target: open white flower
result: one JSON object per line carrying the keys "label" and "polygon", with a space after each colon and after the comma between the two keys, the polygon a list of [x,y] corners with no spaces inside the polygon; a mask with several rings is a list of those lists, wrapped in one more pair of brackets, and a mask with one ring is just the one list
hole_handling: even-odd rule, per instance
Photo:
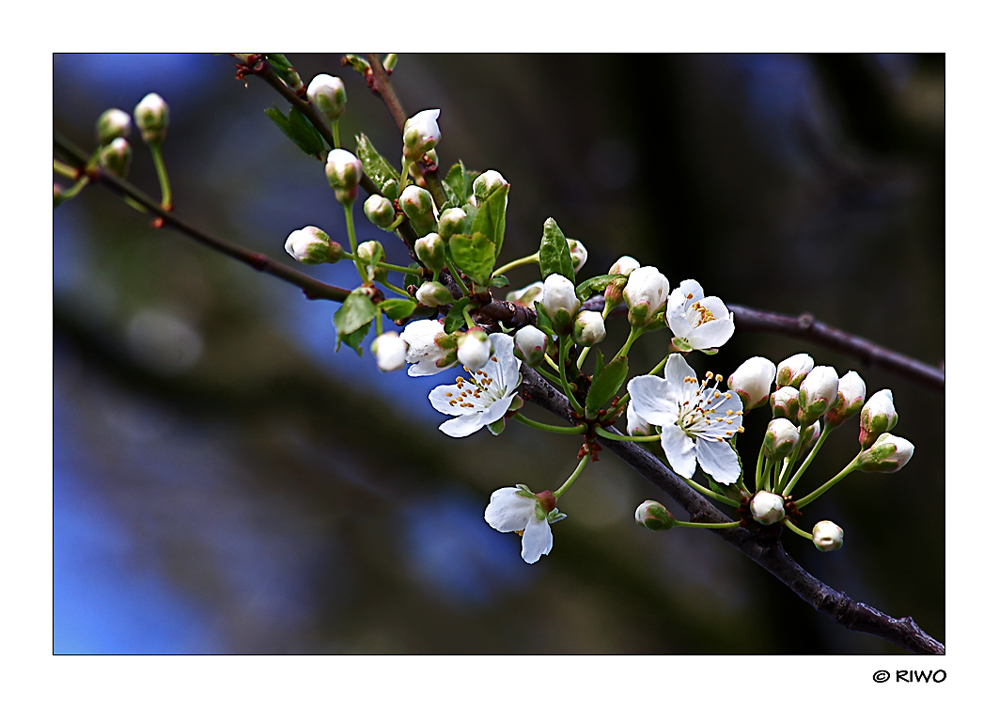
{"label": "open white flower", "polygon": [[689,279],[682,282],[669,296],[665,316],[669,326],[675,336],[674,342],[683,349],[685,345],[693,350],[709,350],[719,347],[727,342],[735,331],[734,318],[721,299],[716,296],[705,297],[703,290],[696,280]]}
{"label": "open white flower", "polygon": [[484,516],[487,523],[496,530],[502,532],[516,532],[522,535],[522,558],[528,563],[534,564],[543,555],[549,554],[553,545],[553,537],[549,524],[565,518],[554,506],[554,496],[549,492],[544,492],[534,495],[524,484],[513,487],[502,488],[493,492]]}
{"label": "open white flower", "polygon": [[676,473],[688,479],[693,477],[697,462],[708,476],[721,484],[729,484],[738,481],[741,472],[738,457],[728,441],[735,434],[742,431],[743,406],[739,397],[731,392],[722,393],[716,389],[722,377],[708,375],[700,382],[682,355],[674,353],[668,358],[663,378],[653,375],[637,376],[629,382],[628,389],[634,414],[652,425],[661,427],[661,443],[669,463]]}
{"label": "open white flower", "polygon": [[459,376],[454,385],[441,385],[430,392],[429,400],[437,411],[456,417],[439,426],[442,432],[453,437],[465,437],[503,418],[512,403],[521,380],[519,372],[520,362],[514,355],[514,340],[508,335],[498,333],[488,336],[495,352],[482,369],[469,373],[469,379]]}
{"label": "open white flower", "polygon": [[413,365],[407,370],[410,377],[431,375],[457,365],[457,344],[454,337],[445,333],[442,323],[437,320],[417,320],[408,323],[401,334],[401,338],[409,345],[405,361]]}

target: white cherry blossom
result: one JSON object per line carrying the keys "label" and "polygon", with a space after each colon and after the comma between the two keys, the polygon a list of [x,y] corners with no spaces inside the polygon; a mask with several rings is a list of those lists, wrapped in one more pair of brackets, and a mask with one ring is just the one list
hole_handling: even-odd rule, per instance
{"label": "white cherry blossom", "polygon": [[407,370],[410,377],[431,375],[455,366],[458,362],[457,357],[457,345],[453,337],[445,334],[443,324],[437,320],[417,320],[409,323],[401,334],[401,338],[409,345],[405,361],[413,365]]}
{"label": "white cherry blossom", "polygon": [[709,350],[719,347],[727,342],[734,332],[734,316],[727,308],[721,299],[716,296],[705,297],[703,290],[696,280],[689,279],[683,281],[668,297],[665,316],[667,323],[675,336],[674,342],[681,347],[685,344],[692,350]]}
{"label": "white cherry blossom", "polygon": [[553,545],[553,537],[549,524],[565,518],[554,507],[554,497],[550,492],[534,495],[524,484],[513,487],[501,488],[492,493],[490,502],[485,511],[485,521],[499,532],[516,532],[522,535],[522,558],[528,563],[534,564],[541,556],[549,554]]}

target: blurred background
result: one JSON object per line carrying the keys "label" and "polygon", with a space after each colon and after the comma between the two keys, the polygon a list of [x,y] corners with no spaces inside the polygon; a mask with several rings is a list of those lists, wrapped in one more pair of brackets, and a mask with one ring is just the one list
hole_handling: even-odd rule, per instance
{"label": "blurred background", "polygon": [[[379,373],[370,354],[334,353],[333,302],[309,302],[294,288],[161,229],[102,188],[92,186],[54,212],[54,650],[58,653],[475,653],[845,654],[902,652],[884,641],[844,629],[812,609],[762,569],[710,533],[679,529],[655,535],[634,525],[633,508],[649,497],[680,509],[609,453],[588,468],[562,501],[553,552],[531,567],[520,560],[518,536],[494,532],[481,518],[491,490],[516,483],[553,490],[573,471],[577,442],[511,424],[501,437],[446,438],[426,393],[454,377]],[[815,318],[936,366],[944,360],[944,63],[942,55],[515,55],[402,55],[392,81],[408,114],[440,107],[440,163],[499,170],[512,185],[503,262],[534,252],[547,216],[590,251],[580,277],[599,275],[622,253],[658,266],[674,285],[689,277],[729,303]],[[151,90],[168,101],[172,120],[164,149],[178,216],[207,231],[290,264],[282,244],[290,231],[314,224],[346,244],[345,224],[318,162],[297,150],[263,113],[282,99],[261,80],[235,80],[236,60],[224,55],[54,55],[54,129],[90,151],[99,113],[114,106],[129,112]],[[693,355],[693,367],[728,374],[752,354],[778,361],[803,350],[842,373],[858,370],[869,392],[892,388],[901,420],[894,432],[914,442],[918,453],[898,475],[854,475],[805,511],[800,527],[831,518],[847,531],[843,550],[821,555],[805,540],[785,534],[785,547],[807,570],[840,591],[896,617],[909,616],[944,643],[944,398],[941,394],[819,347],[779,336],[738,331],[735,336],[716,357]],[[306,84],[319,72],[338,74],[347,85],[348,107],[340,129],[347,149],[361,131],[392,161],[402,145],[388,112],[336,55],[289,55]],[[856,420],[834,435],[797,489],[804,494],[840,469],[856,451]],[[633,372],[645,371],[665,355],[666,331],[646,336],[632,349]],[[159,194],[149,153],[135,135],[131,180],[150,194]],[[355,286],[355,269],[344,263],[306,268],[315,277],[345,287]],[[359,216],[359,240],[380,239],[397,264],[407,259],[400,243]],[[742,456],[754,456],[768,416],[748,415]],[[530,267],[510,272],[511,288],[538,280]],[[624,340],[626,325],[611,324],[608,349]],[[530,416],[549,422],[548,413],[527,405]]]}

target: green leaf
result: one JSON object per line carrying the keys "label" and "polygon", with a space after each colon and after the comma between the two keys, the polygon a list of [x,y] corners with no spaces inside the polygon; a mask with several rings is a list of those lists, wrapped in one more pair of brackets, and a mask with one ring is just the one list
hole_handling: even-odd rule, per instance
{"label": "green leaf", "polygon": [[378,315],[378,307],[374,305],[366,294],[355,290],[349,295],[333,317],[333,323],[340,338],[354,332],[366,324]]}
{"label": "green leaf", "polygon": [[585,401],[585,414],[588,419],[595,418],[603,404],[617,394],[627,377],[628,371],[628,361],[626,356],[620,356],[610,362],[594,377]]}
{"label": "green leaf", "polygon": [[399,299],[387,299],[378,304],[382,311],[390,320],[397,321],[407,317],[415,310],[417,304],[415,301]]}
{"label": "green leaf", "polygon": [[509,279],[504,275],[502,274],[491,279],[488,285],[493,288],[504,288],[509,286]]}
{"label": "green leaf", "polygon": [[359,357],[362,356],[363,351],[362,344],[364,338],[370,329],[372,323],[368,322],[360,328],[349,334],[342,337],[338,334],[336,348],[335,352],[339,349],[341,342],[355,350]]}
{"label": "green leaf", "polygon": [[469,304],[470,300],[468,297],[464,297],[453,303],[445,319],[444,328],[445,333],[450,334],[456,331],[465,324],[463,313],[464,308]]}
{"label": "green leaf", "polygon": [[367,137],[363,133],[356,135],[356,153],[363,166],[364,173],[373,181],[380,191],[385,192],[386,185],[391,181],[400,182],[400,175],[385,158],[381,156]]}
{"label": "green leaf", "polygon": [[462,161],[453,165],[442,182],[442,185],[448,198],[448,206],[453,207],[460,207],[465,203],[466,197],[466,190],[470,189],[471,182],[468,179],[467,171]]}
{"label": "green leaf", "polygon": [[325,144],[321,136],[316,129],[300,111],[293,107],[287,117],[276,107],[265,108],[265,114],[277,125],[280,130],[302,150],[309,155],[318,157],[319,153],[325,149]]}
{"label": "green leaf", "polygon": [[473,233],[472,235],[458,234],[453,235],[447,244],[455,263],[461,271],[479,285],[485,285],[489,282],[496,260],[496,248],[492,240],[482,233]]}
{"label": "green leaf", "polygon": [[567,240],[553,218],[548,218],[545,222],[539,253],[539,262],[542,280],[554,273],[560,274],[575,284],[575,276]]}
{"label": "green leaf", "polygon": [[576,295],[581,301],[585,301],[591,294],[598,292],[603,292],[607,286],[616,279],[624,278],[627,281],[626,277],[615,275],[600,275],[588,279],[576,287]]}
{"label": "green leaf", "polygon": [[604,368],[604,355],[600,349],[595,349],[596,354],[595,356],[596,362],[594,366],[594,377],[598,376]]}
{"label": "green leaf", "polygon": [[503,244],[505,228],[505,217],[509,185],[503,185],[492,193],[485,202],[480,204],[477,214],[472,223],[472,232],[484,234],[495,246],[494,254],[499,255]]}
{"label": "green leaf", "polygon": [[539,300],[533,304],[537,313],[537,319],[536,326],[552,339],[556,336],[553,328],[553,323],[542,302]]}

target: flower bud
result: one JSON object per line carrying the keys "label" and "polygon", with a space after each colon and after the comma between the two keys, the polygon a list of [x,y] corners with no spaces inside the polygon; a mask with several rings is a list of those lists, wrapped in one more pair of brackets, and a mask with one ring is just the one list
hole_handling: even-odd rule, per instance
{"label": "flower bud", "polygon": [[573,330],[573,321],[581,303],[576,296],[574,287],[571,281],[559,274],[550,274],[544,282],[542,294],[542,304],[552,321],[555,332],[560,336],[568,335]]}
{"label": "flower bud", "polygon": [[792,386],[798,389],[807,374],[812,370],[814,363],[812,357],[805,353],[799,353],[782,361],[777,365],[776,382],[776,387]]}
{"label": "flower bud", "polygon": [[378,368],[383,371],[395,371],[405,366],[408,347],[407,342],[401,338],[397,332],[389,330],[376,338],[371,345],[371,351],[376,358]]}
{"label": "flower bud", "polygon": [[638,267],[630,273],[627,283],[623,290],[624,299],[629,308],[628,321],[634,327],[644,327],[651,323],[658,311],[665,305],[669,292],[669,281],[655,266]]}
{"label": "flower bud", "polygon": [[445,267],[445,244],[442,238],[436,232],[432,232],[418,239],[414,244],[414,250],[417,257],[424,265],[435,273],[439,273]]}
{"label": "flower bud", "polygon": [[307,90],[308,97],[319,113],[332,123],[338,121],[344,113],[347,100],[344,84],[340,78],[324,74],[318,74],[310,83]]}
{"label": "flower bud", "polygon": [[424,283],[417,291],[416,294],[417,301],[422,305],[429,307],[437,307],[454,302],[454,298],[448,289],[440,283],[433,281]]}
{"label": "flower bud", "polygon": [[157,93],[149,93],[137,104],[134,110],[134,116],[135,122],[141,132],[144,141],[151,144],[162,142],[165,138],[169,119],[168,105]]}
{"label": "flower bud", "polygon": [[727,381],[729,391],[737,392],[743,403],[743,410],[747,411],[767,403],[770,397],[770,388],[773,383],[776,369],[774,364],[766,358],[755,356],[747,360],[734,371]]}
{"label": "flower bud", "polygon": [[890,389],[884,389],[875,393],[862,408],[860,416],[860,430],[859,441],[862,448],[867,448],[883,433],[889,431],[896,425],[898,418],[893,401],[893,395]]}
{"label": "flower bud", "polygon": [[371,223],[384,230],[388,230],[395,220],[396,216],[394,207],[391,201],[383,196],[372,193],[364,203],[363,208],[365,214]]}
{"label": "flower bud", "polygon": [[488,170],[480,175],[473,181],[473,194],[476,200],[476,204],[480,205],[497,189],[508,184],[499,171],[492,170]]}
{"label": "flower bud", "polygon": [[543,283],[539,281],[531,284],[521,289],[509,291],[506,297],[507,301],[518,303],[529,308],[537,301],[542,300],[543,288]]}
{"label": "flower bud", "polygon": [[455,207],[445,210],[440,216],[437,232],[445,242],[449,241],[452,235],[459,233],[467,233],[465,223],[467,215],[463,209]]}
{"label": "flower bud", "polygon": [[799,457],[807,455],[807,454],[815,444],[821,434],[821,421],[817,421],[805,429],[801,436],[803,440],[800,445]]}
{"label": "flower bud", "polygon": [[126,112],[116,108],[110,108],[103,112],[96,123],[96,131],[98,140],[101,145],[107,145],[117,138],[128,138],[131,128],[131,118]]}
{"label": "flower bud", "polygon": [[790,386],[785,386],[776,390],[770,397],[770,403],[774,418],[785,418],[796,424],[798,421],[799,403],[798,399],[799,393],[798,389]]}
{"label": "flower bud", "polygon": [[132,156],[132,150],[127,140],[123,137],[113,138],[110,144],[106,145],[100,149],[99,157],[100,163],[107,171],[119,178],[123,178],[127,175]]}
{"label": "flower bud", "polygon": [[580,241],[573,239],[568,239],[567,242],[569,247],[572,264],[574,272],[578,273],[587,261],[588,253],[585,247]]}
{"label": "flower bud", "polygon": [[777,460],[787,457],[798,443],[799,439],[798,428],[789,420],[785,418],[777,418],[770,422],[766,431],[763,444],[764,453],[768,459]]}
{"label": "flower bud", "polygon": [[628,276],[631,272],[640,267],[640,263],[632,257],[628,256],[622,256],[611,266],[608,272],[608,275],[619,275]]}
{"label": "flower bud", "polygon": [[548,344],[548,338],[546,334],[534,326],[528,325],[517,331],[514,337],[515,346],[514,351],[516,356],[532,367],[538,364],[543,360]]}
{"label": "flower bud", "polygon": [[358,244],[356,252],[357,258],[366,263],[372,264],[376,264],[384,260],[384,248],[378,241],[372,240]]}
{"label": "flower bud", "polygon": [[426,187],[424,172],[421,165],[427,161],[437,165],[437,155],[436,150],[432,149],[425,153],[419,162],[410,163],[408,173],[412,181],[422,187]]}
{"label": "flower bud", "polygon": [[337,242],[331,242],[327,234],[315,226],[308,226],[292,232],[288,237],[285,244],[285,251],[302,264],[313,265],[323,263],[335,263],[342,258],[343,250]]}
{"label": "flower bud", "polygon": [[386,72],[390,75],[394,70],[398,61],[398,54],[394,53],[386,54],[383,60],[383,66]]}
{"label": "flower bud", "polygon": [[867,472],[883,472],[888,473],[895,472],[903,467],[907,463],[914,453],[914,447],[912,443],[905,439],[889,433],[882,433],[870,448],[860,453],[856,459],[858,469]]}
{"label": "flower bud", "polygon": [[623,290],[628,280],[627,276],[620,275],[605,286],[604,294],[605,306],[604,310],[607,314],[614,308],[624,302]]}
{"label": "flower bud", "polygon": [[428,109],[420,112],[409,118],[405,123],[403,129],[403,154],[407,161],[414,161],[420,158],[428,151],[435,147],[441,136],[437,121],[440,113],[440,109]]}
{"label": "flower bud", "polygon": [[591,346],[596,344],[603,340],[606,334],[605,326],[603,318],[600,313],[594,311],[584,310],[580,310],[576,316],[573,327],[573,337],[576,342],[584,346]]}
{"label": "flower bud", "polygon": [[337,201],[344,206],[351,206],[357,197],[357,187],[363,175],[363,168],[359,159],[348,151],[341,149],[334,149],[328,154],[325,173],[330,185],[334,190]]}
{"label": "flower bud", "polygon": [[424,236],[435,230],[436,222],[433,211],[434,207],[432,197],[428,191],[415,185],[406,187],[399,199],[400,207],[409,219],[418,236]]}
{"label": "flower bud", "polygon": [[811,370],[805,377],[799,389],[799,422],[803,425],[809,425],[820,417],[835,404],[839,385],[839,378],[834,368],[827,366],[820,366]]}
{"label": "flower bud", "polygon": [[653,500],[647,500],[636,509],[635,516],[636,523],[652,531],[668,530],[675,525],[675,519],[671,513],[661,504]]}
{"label": "flower bud", "polygon": [[781,496],[765,491],[760,491],[755,494],[750,504],[750,507],[753,518],[762,525],[771,525],[783,519],[785,515],[784,508],[784,501]]}
{"label": "flower bud", "polygon": [[866,386],[862,378],[854,371],[850,371],[839,379],[837,398],[833,406],[825,413],[824,417],[827,427],[832,428],[838,427],[847,419],[859,412],[863,406],[866,395]]}
{"label": "flower bud", "polygon": [[458,349],[457,354],[459,362],[474,373],[482,369],[486,364],[493,353],[493,346],[487,335],[480,327],[474,327],[458,335]]}
{"label": "flower bud", "polygon": [[825,520],[815,523],[812,531],[813,543],[818,550],[825,552],[834,551],[842,547],[843,543],[843,529],[829,520]]}

